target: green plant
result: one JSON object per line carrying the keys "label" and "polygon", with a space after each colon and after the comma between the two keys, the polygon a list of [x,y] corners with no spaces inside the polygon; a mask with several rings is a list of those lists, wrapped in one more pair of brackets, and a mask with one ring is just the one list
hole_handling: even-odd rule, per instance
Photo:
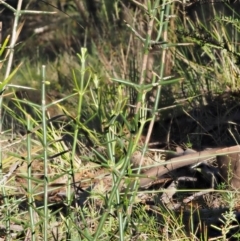
{"label": "green plant", "polygon": [[[94,21],[87,21],[87,11],[89,2],[82,1],[83,5],[78,5],[78,1],[60,2],[62,7],[66,3],[69,19],[65,26],[69,26],[79,21],[87,26],[84,32],[85,43],[89,48],[82,47],[79,54],[72,58],[69,36],[75,41],[80,37],[74,28],[70,28],[67,36],[60,30],[54,38],[57,42],[63,36],[63,44],[65,48],[57,63],[50,63],[45,68],[58,72],[59,82],[50,82],[50,88],[57,87],[64,95],[46,102],[49,76],[44,67],[42,71],[42,82],[39,102],[21,98],[17,94],[9,100],[15,103],[14,108],[7,105],[4,109],[9,124],[12,119],[23,131],[23,137],[16,133],[11,143],[5,141],[1,148],[2,160],[2,172],[1,187],[4,199],[1,213],[4,218],[1,221],[6,231],[6,239],[11,240],[12,222],[21,230],[15,233],[19,240],[29,238],[35,240],[39,237],[45,240],[171,240],[193,240],[199,235],[203,241],[209,239],[203,228],[201,234],[195,232],[202,225],[194,222],[193,216],[197,211],[199,221],[201,215],[200,208],[190,211],[190,224],[185,227],[184,212],[178,216],[160,203],[156,207],[137,201],[142,193],[149,197],[157,193],[162,193],[162,190],[139,190],[138,183],[139,179],[146,176],[142,171],[142,165],[153,132],[161,132],[161,129],[155,130],[153,126],[173,109],[179,113],[187,101],[185,113],[202,101],[202,90],[218,92],[226,86],[237,87],[237,64],[232,60],[238,57],[237,47],[231,43],[225,23],[231,24],[238,29],[238,22],[234,19],[223,19],[215,16],[215,20],[206,25],[200,22],[196,23],[186,18],[181,21],[175,18],[176,4],[168,1],[132,1],[130,6],[122,2],[106,0],[95,13]],[[235,221],[233,213],[236,197],[229,191],[228,200],[230,207],[229,213],[224,216],[221,231],[225,240],[233,226],[231,221]],[[38,79],[35,73],[35,67],[30,62],[20,70],[23,81],[29,77]],[[136,149],[141,152],[138,168],[134,170],[131,163],[131,158]],[[58,105],[62,119],[55,116],[48,118],[46,110]],[[178,102],[179,89],[183,86],[188,90],[184,102]],[[126,28],[117,24],[117,20],[121,19],[121,8],[127,18]],[[9,85],[9,77],[2,83],[1,90],[7,85],[16,88],[25,87],[18,84]],[[166,96],[173,102],[171,108],[161,107]],[[80,20],[72,16],[77,7],[82,16]],[[187,135],[187,146],[193,145],[194,141]],[[219,83],[213,82],[219,75],[224,79]],[[66,72],[70,65],[72,70],[72,76]],[[228,47],[222,45],[221,41],[229,43]],[[24,13],[18,9],[16,14]],[[60,23],[65,17],[55,22]],[[222,72],[224,66],[228,71]],[[8,45],[5,41],[3,48]]]}

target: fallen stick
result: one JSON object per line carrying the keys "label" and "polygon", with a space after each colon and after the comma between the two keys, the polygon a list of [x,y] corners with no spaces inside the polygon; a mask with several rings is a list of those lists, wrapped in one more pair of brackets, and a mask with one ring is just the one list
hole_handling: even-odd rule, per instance
{"label": "fallen stick", "polygon": [[240,145],[230,147],[226,148],[217,148],[209,150],[198,152],[191,154],[186,154],[182,156],[170,159],[164,163],[161,163],[159,166],[153,167],[148,170],[144,173],[147,177],[143,177],[139,178],[139,187],[145,189],[151,186],[154,181],[158,179],[162,176],[170,171],[172,171],[185,166],[196,164],[200,162],[202,162],[206,159],[211,157],[222,156],[232,154],[240,153]]}

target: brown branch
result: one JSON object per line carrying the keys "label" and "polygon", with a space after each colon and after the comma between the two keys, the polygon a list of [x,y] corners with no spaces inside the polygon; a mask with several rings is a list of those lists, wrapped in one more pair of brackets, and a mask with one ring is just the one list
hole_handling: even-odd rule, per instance
{"label": "brown branch", "polygon": [[152,185],[153,181],[158,179],[162,176],[170,171],[172,171],[182,167],[194,164],[201,162],[210,157],[232,154],[240,153],[240,145],[230,147],[226,148],[218,148],[204,151],[191,154],[173,158],[167,161],[165,165],[161,163],[160,166],[157,166],[152,168],[145,172],[146,176],[148,177],[140,178],[139,182],[139,186],[142,188],[147,188]]}

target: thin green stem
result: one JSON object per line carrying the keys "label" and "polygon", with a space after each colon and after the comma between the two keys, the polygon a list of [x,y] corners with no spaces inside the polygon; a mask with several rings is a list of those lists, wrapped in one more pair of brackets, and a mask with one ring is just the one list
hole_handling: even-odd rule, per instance
{"label": "thin green stem", "polygon": [[[108,153],[110,160],[111,164],[110,165],[114,167],[116,166],[116,161],[115,156],[116,158],[116,151],[115,153],[116,147],[116,137],[115,135],[116,131],[117,131],[115,126],[112,126],[108,129],[110,129],[106,136],[107,138],[107,145]],[[124,240],[123,223],[123,216],[121,211],[119,211],[118,214],[119,232],[120,237],[119,240],[122,241]],[[115,192],[116,198],[116,205],[119,206],[120,204],[120,194],[119,189],[116,189],[116,194]],[[112,172],[113,183],[117,183],[117,179],[119,178],[116,174],[115,172]]]}
{"label": "thin green stem", "polygon": [[[32,170],[31,155],[31,151],[32,147],[31,142],[31,134],[28,134],[27,137],[27,164],[28,170],[27,168],[27,173],[28,179],[27,177],[28,183],[28,206],[30,218],[31,239],[31,240],[35,241],[36,240],[35,225],[34,214],[34,210],[33,208],[34,202],[32,190]],[[27,120],[27,130],[31,132],[32,128],[31,118],[28,114],[26,118]]]}
{"label": "thin green stem", "polygon": [[49,220],[48,207],[48,182],[49,184],[48,177],[48,164],[47,137],[47,125],[46,106],[46,67],[44,64],[42,67],[42,116],[43,136],[43,152],[44,172],[44,218],[43,233],[44,241],[47,241],[48,239],[48,224]]}

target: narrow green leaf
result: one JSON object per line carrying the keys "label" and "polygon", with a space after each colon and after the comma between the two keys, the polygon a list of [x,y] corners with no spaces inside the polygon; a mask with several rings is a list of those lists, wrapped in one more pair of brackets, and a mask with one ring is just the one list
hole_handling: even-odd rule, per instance
{"label": "narrow green leaf", "polygon": [[0,49],[0,55],[1,57],[9,41],[10,37],[10,35],[8,35]]}
{"label": "narrow green leaf", "polygon": [[5,88],[5,87],[16,73],[21,66],[22,64],[21,62],[10,75],[0,84],[0,92],[2,92]]}

